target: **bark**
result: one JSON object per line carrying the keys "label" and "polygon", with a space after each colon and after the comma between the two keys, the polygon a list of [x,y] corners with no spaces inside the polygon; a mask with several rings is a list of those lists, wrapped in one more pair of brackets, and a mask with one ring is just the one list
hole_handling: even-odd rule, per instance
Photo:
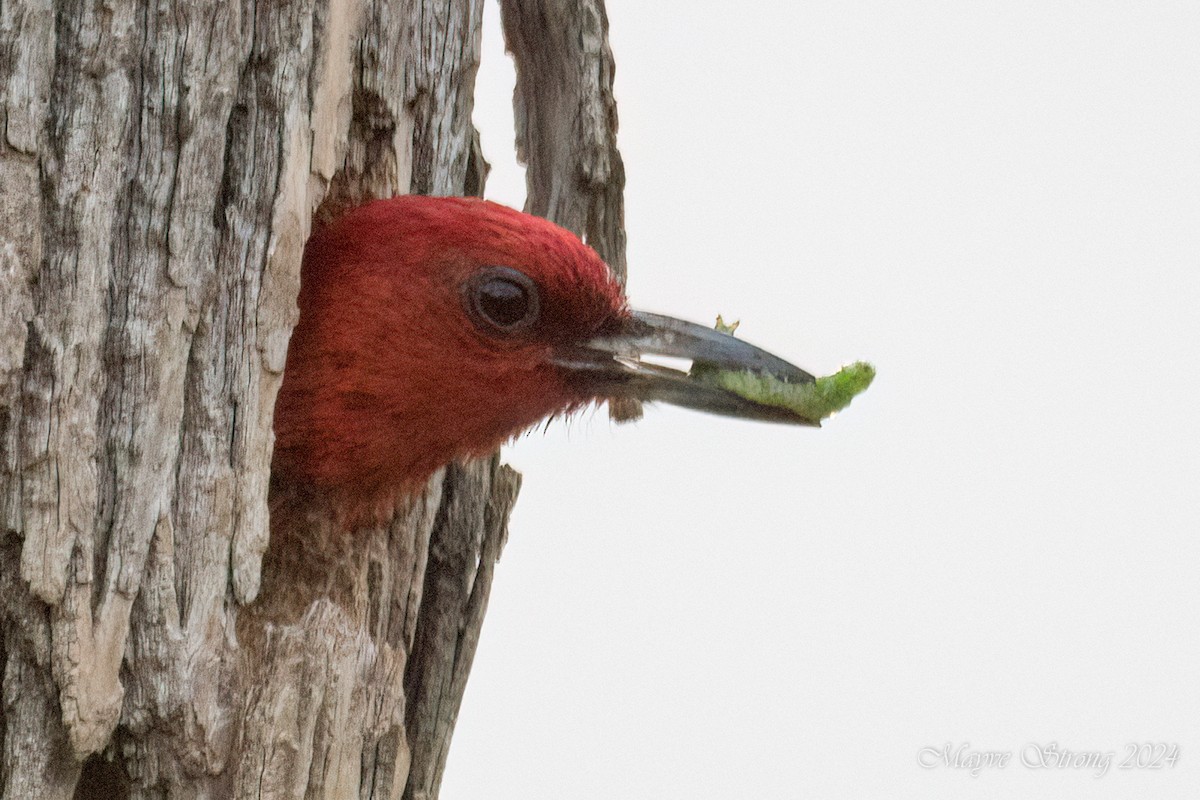
{"label": "bark", "polygon": [[[317,504],[270,482],[271,417],[296,311],[300,256],[313,219],[369,198],[403,193],[480,194],[487,173],[470,120],[483,1],[305,0],[293,3],[3,0],[0,4],[0,519],[0,795],[4,798],[335,798],[435,798],[520,477],[494,459],[447,468],[387,526],[347,533]],[[505,3],[505,30],[521,73],[518,142],[530,165],[530,208],[578,230],[622,272],[621,173],[602,3]]]}
{"label": "bark", "polygon": [[[517,157],[526,165],[527,212],[546,217],[575,232],[605,260],[624,285],[627,270],[623,196],[625,177],[623,161],[616,145],[618,123],[613,88],[615,64],[608,40],[608,20],[603,0],[500,0],[505,39],[516,68],[514,103]],[[642,416],[641,404],[632,398],[609,401],[609,414],[616,423],[636,420]]]}
{"label": "bark", "polygon": [[517,156],[527,167],[527,211],[548,218],[578,234],[596,250],[624,282],[626,271],[623,195],[625,178],[623,162],[616,145],[617,117],[613,88],[615,64],[608,40],[608,22],[603,0],[501,0],[502,22],[509,52],[514,57],[517,79],[514,98]]}

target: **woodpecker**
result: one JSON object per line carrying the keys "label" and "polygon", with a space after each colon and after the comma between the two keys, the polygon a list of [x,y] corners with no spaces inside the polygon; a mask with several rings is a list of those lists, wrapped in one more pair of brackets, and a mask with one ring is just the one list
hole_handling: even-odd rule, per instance
{"label": "woodpecker", "polygon": [[757,404],[678,370],[642,360],[648,355],[684,358],[725,369],[748,370],[794,383],[814,381],[806,371],[728,334],[670,317],[632,310],[605,262],[573,233],[542,219],[481,199],[408,195],[364,204],[313,230],[303,255],[298,323],[290,341],[283,381],[276,403],[273,478],[327,493],[356,514],[420,489],[436,470],[454,460],[483,455],[542,420],[612,398],[660,401],[731,417],[813,424],[781,409]]}

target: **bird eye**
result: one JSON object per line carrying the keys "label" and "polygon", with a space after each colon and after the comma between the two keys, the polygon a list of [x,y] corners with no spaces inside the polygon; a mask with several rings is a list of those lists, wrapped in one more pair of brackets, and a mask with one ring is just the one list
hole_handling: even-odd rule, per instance
{"label": "bird eye", "polygon": [[466,285],[466,306],[476,325],[506,334],[514,333],[529,327],[537,320],[539,313],[539,302],[537,288],[531,278],[516,270],[505,267],[489,267],[473,275]]}

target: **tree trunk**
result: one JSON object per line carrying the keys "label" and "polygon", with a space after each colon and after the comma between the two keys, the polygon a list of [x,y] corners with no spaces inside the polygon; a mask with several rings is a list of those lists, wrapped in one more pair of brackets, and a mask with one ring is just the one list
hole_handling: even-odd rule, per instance
{"label": "tree trunk", "polygon": [[[368,198],[404,193],[479,194],[487,171],[470,121],[483,0],[269,3],[6,0],[0,3],[0,514],[0,786],[3,798],[435,798],[519,477],[495,458],[447,468],[385,528],[343,532],[319,509],[269,482],[273,407],[295,318],[300,258],[313,218]],[[519,143],[530,162],[531,207],[583,233],[618,270],[624,265],[611,61],[601,0],[504,2],[505,26],[524,84],[518,89]],[[542,197],[568,198],[565,212]]]}

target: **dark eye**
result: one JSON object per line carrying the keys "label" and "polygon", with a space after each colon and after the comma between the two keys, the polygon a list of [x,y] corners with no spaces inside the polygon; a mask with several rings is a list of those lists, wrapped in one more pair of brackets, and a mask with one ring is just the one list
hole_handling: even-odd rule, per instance
{"label": "dark eye", "polygon": [[505,267],[488,267],[478,272],[470,278],[465,287],[467,308],[475,324],[482,328],[502,333],[512,333],[528,328],[539,318],[539,302],[537,288],[531,278],[516,270]]}

